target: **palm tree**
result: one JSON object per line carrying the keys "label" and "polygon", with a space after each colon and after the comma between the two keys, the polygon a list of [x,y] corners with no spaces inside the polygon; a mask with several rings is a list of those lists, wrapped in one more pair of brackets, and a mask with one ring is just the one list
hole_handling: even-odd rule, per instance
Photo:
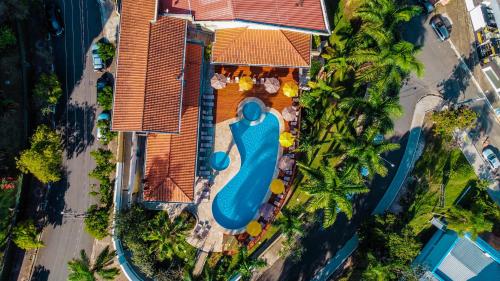
{"label": "palm tree", "polygon": [[399,149],[400,145],[397,143],[391,143],[383,142],[377,143],[374,141],[377,134],[377,130],[370,129],[365,132],[360,137],[355,139],[355,141],[347,144],[344,144],[345,154],[350,161],[357,169],[359,171],[363,168],[368,170],[370,177],[376,174],[385,177],[388,171],[382,158],[381,155],[387,152]]}
{"label": "palm tree", "polygon": [[361,182],[354,178],[350,167],[339,173],[335,168],[329,165],[315,169],[304,165],[302,163],[298,163],[299,166],[306,179],[302,187],[306,192],[312,196],[307,207],[308,211],[313,212],[320,209],[324,211],[323,222],[324,228],[331,226],[335,221],[339,211],[344,213],[350,220],[353,211],[350,197],[355,194],[365,193],[369,191]]}
{"label": "palm tree", "polygon": [[69,274],[68,279],[70,281],[93,281],[97,280],[95,275],[97,274],[101,279],[106,280],[113,280],[119,273],[119,269],[114,267],[108,268],[113,263],[113,259],[115,255],[115,251],[110,251],[108,245],[98,256],[96,260],[92,266],[89,258],[84,250],[80,251],[80,259],[74,259],[68,263]]}
{"label": "palm tree", "polygon": [[264,268],[268,263],[263,259],[257,259],[250,257],[250,256],[246,247],[240,247],[238,254],[237,263],[235,271],[238,272],[241,277],[241,280],[250,280],[253,274],[253,270]]}
{"label": "palm tree", "polygon": [[295,207],[296,208],[286,208],[282,209],[282,216],[278,217],[278,218],[275,222],[275,224],[288,239],[295,237],[299,237],[303,235],[304,231],[303,226],[303,221],[300,217],[302,212],[299,208]]}
{"label": "palm tree", "polygon": [[381,133],[385,133],[393,129],[393,119],[399,117],[404,113],[398,97],[392,97],[385,94],[375,87],[368,87],[366,96],[362,98],[360,97],[346,97],[339,103],[339,107],[345,109],[356,112],[361,117],[360,124],[356,124],[365,128],[368,127],[376,128]]}
{"label": "palm tree", "polygon": [[418,76],[422,76],[424,72],[424,67],[422,63],[415,58],[420,49],[409,42],[405,41],[400,41],[378,48],[364,49],[356,50],[349,59],[351,62],[361,66],[359,73],[359,78],[365,81],[373,81],[379,89],[390,89],[394,87],[399,88],[403,79],[411,72],[415,72]]}
{"label": "palm tree", "polygon": [[150,226],[150,231],[144,233],[143,240],[150,242],[149,252],[153,254],[154,253],[159,261],[172,260],[174,256],[183,256],[187,251],[188,247],[185,240],[188,232],[191,226],[187,222],[186,220],[179,216],[171,222],[165,212],[160,212],[154,218]]}
{"label": "palm tree", "polygon": [[359,7],[354,14],[360,18],[364,24],[370,25],[393,32],[395,31],[399,24],[410,21],[415,16],[419,15],[422,11],[421,7],[415,6],[398,5],[395,0],[362,0]]}

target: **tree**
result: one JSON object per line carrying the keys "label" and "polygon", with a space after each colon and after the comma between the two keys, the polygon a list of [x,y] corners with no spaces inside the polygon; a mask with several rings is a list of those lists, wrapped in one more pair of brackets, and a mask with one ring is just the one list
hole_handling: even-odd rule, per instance
{"label": "tree", "polygon": [[40,248],[44,246],[43,242],[38,239],[38,232],[32,220],[28,220],[21,222],[15,227],[12,232],[12,239],[15,244],[21,249],[28,250]]}
{"label": "tree", "polygon": [[187,252],[188,246],[185,240],[188,232],[192,227],[181,217],[177,217],[171,222],[165,212],[159,212],[151,222],[148,228],[148,231],[143,234],[143,239],[149,243],[149,252],[156,255],[157,260],[162,261],[167,260],[171,260],[176,256],[184,256],[184,253]]}
{"label": "tree", "polygon": [[110,251],[108,246],[103,250],[102,250],[98,256],[93,264],[91,264],[90,260],[85,251],[83,250],[80,251],[80,258],[71,260],[68,264],[68,268],[69,272],[68,279],[70,281],[96,281],[96,275],[105,280],[114,280],[119,273],[119,269],[114,267],[110,267],[113,262],[113,258],[116,256],[115,251]]}
{"label": "tree", "polygon": [[61,143],[61,138],[59,134],[45,125],[40,125],[31,138],[31,147],[21,152],[20,157],[16,159],[18,169],[24,173],[30,172],[39,180],[44,184],[59,181],[61,177],[62,154]]}
{"label": "tree", "polygon": [[300,218],[301,210],[297,207],[293,208],[283,208],[281,212],[282,212],[282,216],[279,216],[275,223],[275,224],[287,238],[288,240],[292,239],[296,237],[300,237],[304,234],[303,224],[303,220]]}
{"label": "tree", "polygon": [[450,138],[452,135],[455,129],[465,130],[473,128],[475,124],[477,119],[477,115],[474,111],[469,108],[463,106],[457,109],[450,109],[432,113],[432,120],[434,123],[434,132],[439,135],[446,138]]}
{"label": "tree", "polygon": [[105,86],[102,90],[98,92],[97,97],[97,102],[101,107],[103,110],[107,111],[112,109],[113,97],[113,90],[111,86]]}
{"label": "tree", "polygon": [[108,235],[109,221],[109,209],[106,207],[100,208],[96,205],[91,205],[86,212],[86,216],[84,220],[85,230],[94,237],[98,239],[102,239]]}
{"label": "tree", "polygon": [[451,207],[448,211],[446,215],[447,227],[457,232],[462,235],[466,233],[470,233],[473,238],[476,238],[479,233],[487,232],[492,231],[494,225],[493,221],[488,218],[486,214],[478,212],[474,212],[461,207],[456,205]]}
{"label": "tree", "polygon": [[365,25],[373,26],[381,30],[386,30],[392,33],[396,32],[396,28],[402,23],[410,21],[414,17],[418,15],[423,11],[419,6],[413,6],[401,5],[393,0],[362,0],[359,7],[355,12],[356,16],[360,17]]}
{"label": "tree", "polygon": [[117,132],[111,130],[110,126],[111,126],[110,122],[107,120],[98,120],[96,125],[99,130],[100,130],[101,134],[100,142],[105,145],[109,144],[117,135]]}
{"label": "tree", "polygon": [[0,26],[0,50],[3,50],[16,44],[17,41],[14,33],[10,27],[6,26]]}
{"label": "tree", "polygon": [[[46,104],[49,108],[56,105],[59,99],[63,92],[60,83],[56,74],[54,73],[48,74],[42,73],[34,87],[33,91],[35,95],[41,99],[42,103]],[[47,109],[45,110],[51,110]]]}
{"label": "tree", "polygon": [[98,53],[101,59],[106,63],[113,59],[113,58],[115,54],[115,47],[113,44],[106,42],[104,42],[100,41],[102,42],[97,42],[98,49]]}
{"label": "tree", "polygon": [[330,226],[336,221],[338,211],[345,213],[349,220],[352,216],[352,204],[350,198],[352,195],[364,193],[370,191],[363,184],[353,180],[350,169],[339,173],[334,167],[328,166],[322,166],[316,169],[311,168],[299,163],[299,166],[306,179],[302,186],[303,189],[312,196],[307,207],[308,211],[313,212],[319,209],[323,210],[323,225],[325,228]]}
{"label": "tree", "polygon": [[253,271],[259,269],[264,268],[267,264],[264,259],[257,259],[250,257],[250,256],[246,247],[241,247],[239,250],[237,260],[235,271],[239,273],[241,277],[241,280],[250,280],[253,275]]}

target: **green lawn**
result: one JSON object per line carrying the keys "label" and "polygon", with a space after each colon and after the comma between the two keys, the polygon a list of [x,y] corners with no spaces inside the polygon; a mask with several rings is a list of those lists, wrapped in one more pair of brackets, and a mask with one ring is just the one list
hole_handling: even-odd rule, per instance
{"label": "green lawn", "polygon": [[[416,235],[431,226],[429,222],[435,214],[444,214],[448,208],[452,206],[462,193],[469,186],[474,186],[478,179],[473,169],[467,161],[460,149],[456,148],[447,148],[441,140],[431,136],[427,141],[424,153],[416,164],[413,174],[417,180],[413,186],[414,190],[416,194],[415,199],[410,206],[408,213],[411,219],[409,223]],[[444,203],[442,202],[442,186],[444,186]]]}

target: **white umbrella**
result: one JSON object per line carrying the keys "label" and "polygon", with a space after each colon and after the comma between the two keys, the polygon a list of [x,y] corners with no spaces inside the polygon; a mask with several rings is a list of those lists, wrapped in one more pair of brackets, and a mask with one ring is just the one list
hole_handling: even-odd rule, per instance
{"label": "white umbrella", "polygon": [[290,121],[294,121],[296,120],[296,116],[297,112],[296,108],[292,106],[288,106],[282,110],[282,113],[283,119],[290,122]]}
{"label": "white umbrella", "polygon": [[275,93],[279,91],[280,87],[280,83],[278,79],[274,78],[266,78],[265,83],[264,81],[265,90],[269,93]]}
{"label": "white umbrella", "polygon": [[226,87],[226,78],[224,75],[217,73],[211,78],[211,86],[215,89],[221,89],[225,87]]}
{"label": "white umbrella", "polygon": [[291,158],[287,156],[282,156],[279,161],[279,165],[278,165],[281,170],[290,170],[293,166],[294,162],[295,163],[294,159]]}

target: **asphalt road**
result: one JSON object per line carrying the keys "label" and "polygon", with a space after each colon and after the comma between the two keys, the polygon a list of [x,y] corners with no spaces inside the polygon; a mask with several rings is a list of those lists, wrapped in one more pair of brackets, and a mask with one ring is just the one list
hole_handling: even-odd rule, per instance
{"label": "asphalt road", "polygon": [[67,262],[79,255],[79,250],[84,249],[90,256],[93,245],[93,238],[84,231],[83,220],[81,216],[91,204],[93,200],[88,194],[90,184],[94,182],[87,175],[95,165],[89,153],[97,147],[97,142],[94,138],[95,132],[94,126],[96,113],[96,91],[95,84],[99,74],[92,71],[91,62],[88,58],[89,48],[92,42],[100,33],[102,28],[97,0],[57,0],[62,12],[65,26],[64,36],[53,39],[53,44],[55,60],[55,70],[61,80],[65,94],[62,99],[57,109],[57,126],[64,134],[65,153],[63,159],[63,163],[65,168],[64,179],[51,187],[47,204],[48,223],[44,230],[42,237],[45,247],[40,250],[37,258],[33,280],[51,280],[58,281],[67,280]]}
{"label": "asphalt road", "polygon": [[[258,279],[262,281],[281,280],[309,280],[352,236],[365,217],[369,216],[391,181],[404,152],[415,105],[420,98],[427,94],[437,94],[442,93],[449,101],[460,102],[469,99],[475,99],[483,97],[467,77],[465,70],[459,66],[459,61],[448,42],[440,42],[428,24],[427,16],[421,16],[410,22],[403,30],[404,38],[422,47],[421,53],[417,56],[425,66],[425,74],[422,78],[411,77],[400,93],[400,100],[405,112],[404,116],[395,121],[394,137],[390,140],[401,143],[401,148],[389,154],[386,158],[396,165],[396,169],[389,167],[389,175],[385,178],[376,178],[373,183],[369,194],[358,199],[355,204],[355,211],[353,217],[349,222],[342,214],[332,228],[327,229],[316,228],[311,231],[303,241],[305,251],[302,260],[296,264],[288,260],[280,259]],[[475,102],[471,105],[480,115],[480,121],[483,133],[490,136],[490,140],[494,142],[500,142],[500,127],[486,107],[484,100]]]}

